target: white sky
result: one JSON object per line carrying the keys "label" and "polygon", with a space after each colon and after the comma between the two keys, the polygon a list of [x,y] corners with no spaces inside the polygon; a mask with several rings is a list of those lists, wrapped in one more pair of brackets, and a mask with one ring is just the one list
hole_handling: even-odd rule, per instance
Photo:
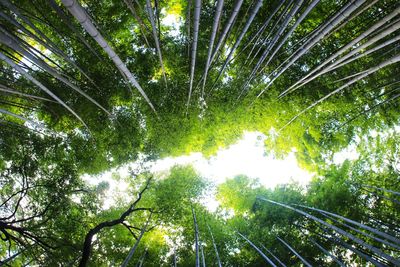
{"label": "white sky", "polygon": [[[311,179],[313,175],[299,167],[295,158],[294,153],[290,153],[284,160],[279,160],[270,155],[266,156],[264,141],[265,136],[258,132],[246,132],[241,140],[225,149],[220,149],[215,156],[208,159],[204,158],[201,153],[193,153],[187,156],[183,156],[174,158],[170,157],[158,160],[149,164],[149,170],[154,173],[162,172],[166,172],[175,165],[181,165],[190,164],[203,176],[216,184],[223,183],[227,178],[231,178],[236,175],[243,174],[253,178],[258,178],[265,187],[273,189],[276,185],[295,181],[305,186]],[[82,178],[90,184],[94,185],[106,180],[111,187],[106,194],[106,202],[104,208],[107,208],[114,203],[113,196],[121,196],[127,188],[127,184],[123,181],[115,181],[112,177],[112,173],[117,173],[123,177],[129,175],[128,171],[129,167],[135,167],[135,163],[130,163],[119,168],[110,170],[94,177],[85,174]],[[212,199],[208,199],[206,205],[213,210],[218,204]]]}
{"label": "white sky", "polygon": [[167,158],[158,160],[150,170],[155,172],[166,171],[173,166],[177,164],[192,164],[197,171],[203,176],[218,184],[224,182],[227,178],[231,178],[236,175],[243,174],[253,178],[259,178],[261,183],[268,188],[273,188],[277,185],[287,183],[292,180],[304,185],[310,181],[312,174],[304,170],[299,167],[293,153],[283,160],[274,159],[272,155],[266,156],[264,141],[265,136],[258,132],[246,132],[240,141],[226,149],[219,150],[217,154],[209,159],[204,158],[201,153],[194,153],[187,156],[183,156],[175,158]]}
{"label": "white sky", "polygon": [[[265,135],[259,132],[245,132],[242,138],[236,143],[225,149],[220,149],[215,156],[208,159],[204,158],[201,153],[193,153],[189,155],[174,158],[170,157],[147,163],[148,169],[154,173],[168,173],[168,170],[175,165],[181,165],[190,164],[203,176],[218,185],[226,180],[240,174],[243,174],[253,178],[259,178],[261,184],[268,188],[272,189],[278,185],[290,182],[297,182],[304,186],[308,184],[314,175],[300,168],[297,163],[294,153],[290,153],[285,159],[281,160],[276,159],[271,155],[267,156],[264,144]],[[117,181],[112,178],[112,174],[116,173],[123,177],[128,177],[130,167],[134,169],[137,163],[133,162],[110,170],[96,176],[85,175],[82,177],[88,184],[95,185],[104,181],[109,183],[109,189],[106,193],[106,199],[102,208],[106,209],[115,203],[115,196],[129,200],[130,196],[126,192],[128,185],[123,180]],[[339,165],[343,163],[346,159],[353,160],[358,158],[359,154],[356,150],[360,140],[358,136],[355,141],[349,145],[346,149],[334,154],[332,163]],[[213,212],[218,205],[211,192],[211,197],[201,201]],[[394,129],[384,133],[373,131],[370,134],[374,136],[380,135],[384,137],[393,132],[400,133],[400,126],[396,126]],[[400,161],[397,166],[400,170]]]}

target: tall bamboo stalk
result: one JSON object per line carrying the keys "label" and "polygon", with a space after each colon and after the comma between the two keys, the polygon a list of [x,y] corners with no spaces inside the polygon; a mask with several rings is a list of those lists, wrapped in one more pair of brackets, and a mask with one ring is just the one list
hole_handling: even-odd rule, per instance
{"label": "tall bamboo stalk", "polygon": [[201,4],[201,0],[195,0],[194,15],[194,21],[193,38],[191,56],[190,76],[189,89],[187,105],[187,114],[188,112],[189,106],[191,98],[192,92],[193,83],[194,75],[196,60],[197,50],[198,36],[200,20]]}
{"label": "tall bamboo stalk", "polygon": [[112,60],[121,73],[123,73],[132,85],[137,88],[137,89],[146,101],[152,110],[157,114],[157,113],[153,105],[140,85],[132,74],[116,53],[114,51],[96,28],[84,9],[80,5],[76,0],[62,0],[62,2],[69,11],[78,21],[82,26],[92,37],[103,49],[108,55]]}

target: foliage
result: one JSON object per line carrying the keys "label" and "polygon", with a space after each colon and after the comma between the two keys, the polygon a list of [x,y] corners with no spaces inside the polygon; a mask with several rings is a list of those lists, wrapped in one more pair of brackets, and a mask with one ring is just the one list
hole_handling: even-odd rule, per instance
{"label": "foliage", "polygon": [[[194,263],[194,230],[192,210],[196,213],[200,240],[208,264],[217,264],[216,247],[224,266],[265,266],[265,261],[247,241],[239,236],[239,232],[272,258],[266,248],[287,265],[299,266],[302,262],[277,237],[282,238],[310,263],[319,266],[334,266],[334,260],[312,242],[311,238],[346,264],[366,265],[367,261],[390,266],[398,264],[393,258],[399,258],[399,247],[393,246],[399,238],[399,107],[398,103],[399,43],[398,2],[393,0],[369,1],[288,1],[279,6],[277,1],[225,1],[219,20],[214,21],[217,2],[200,1],[109,1],[71,1],[87,13],[91,26],[77,20],[66,0],[3,0],[0,6],[0,154],[0,264],[15,266],[31,265],[50,266],[86,265],[84,254],[90,266],[112,266],[121,264],[134,244],[139,243],[129,265],[163,266],[175,263],[186,267]],[[305,189],[294,182],[271,189],[262,186],[262,181],[239,175],[216,186],[201,176],[190,166],[176,166],[164,174],[153,174],[142,169],[112,182],[126,182],[126,187],[108,209],[110,184],[90,182],[83,178],[85,174],[97,175],[124,164],[200,152],[207,157],[239,140],[244,131],[259,131],[266,136],[265,149],[279,159],[294,151],[301,167],[317,174]],[[356,147],[360,158],[339,165],[332,164],[335,154],[351,146]],[[213,212],[204,203],[214,192],[220,206]],[[209,48],[211,32],[216,32],[214,47]],[[360,223],[357,227],[342,218],[335,217],[332,213]],[[360,224],[388,234],[383,236],[364,228]],[[329,225],[344,229],[348,235],[341,235]],[[239,6],[237,17],[231,17],[234,6]],[[94,31],[100,33],[108,43],[100,41]],[[146,102],[152,102],[156,113]],[[195,24],[200,9],[200,22]],[[307,13],[311,3],[317,4]],[[253,20],[252,10],[258,11]]]}

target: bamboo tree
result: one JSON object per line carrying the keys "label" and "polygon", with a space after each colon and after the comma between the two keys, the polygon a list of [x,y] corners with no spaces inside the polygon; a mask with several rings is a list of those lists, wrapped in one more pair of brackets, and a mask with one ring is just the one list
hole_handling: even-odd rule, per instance
{"label": "bamboo tree", "polygon": [[42,84],[34,78],[31,75],[16,64],[9,58],[2,53],[0,51],[0,59],[4,60],[6,63],[12,67],[23,76],[28,80],[35,84],[38,87],[49,95],[64,107],[71,113],[87,128],[88,128],[84,121],[80,118],[80,116],[73,111],[69,106],[53,93]]}
{"label": "bamboo tree", "polygon": [[63,67],[57,62],[46,55],[41,51],[33,46],[33,45],[22,39],[16,35],[15,35],[3,28],[2,30],[6,33],[13,37],[15,39],[17,39],[17,41],[23,48],[31,53],[37,57],[42,59],[44,61],[49,62],[55,66],[59,69],[63,71],[65,71],[65,67]]}
{"label": "bamboo tree", "polygon": [[[295,23],[287,33],[282,39],[278,45],[277,45],[272,53],[269,57],[267,63],[266,61],[265,67],[267,66],[274,57],[276,54],[287,40],[293,33],[299,25],[307,16],[311,11],[319,2],[321,0],[313,0],[307,7],[306,9],[300,16],[296,21]],[[300,7],[301,5],[301,0],[300,2],[297,7]],[[298,12],[297,11],[297,8],[296,10],[294,13]]]}
{"label": "bamboo tree", "polygon": [[400,239],[398,239],[394,237],[376,229],[363,224],[347,218],[334,213],[325,211],[320,209],[315,208],[306,206],[304,205],[298,205],[298,206],[323,213],[334,217],[350,223],[357,226],[361,228],[369,231],[375,234],[385,238],[397,244],[399,244],[400,243]]}
{"label": "bamboo tree", "polygon": [[17,15],[21,20],[37,33],[40,37],[44,39],[51,47],[59,52],[61,52],[61,50],[57,48],[57,47],[43,32],[39,29],[27,18],[21,13],[18,7],[17,7],[8,0],[2,0],[1,3],[3,5],[10,9],[13,13]]}
{"label": "bamboo tree", "polygon": [[195,234],[195,267],[200,267],[199,250],[199,237],[197,221],[195,212],[193,206],[192,209],[192,213],[194,226]]}
{"label": "bamboo tree", "polygon": [[155,41],[157,53],[160,61],[160,63],[162,70],[165,84],[166,84],[167,87],[167,81],[166,76],[165,69],[162,57],[159,40],[157,34],[157,29],[155,23],[153,14],[153,10],[151,6],[150,0],[146,0],[146,9],[149,15],[149,17],[152,28],[153,37]]}
{"label": "bamboo tree", "polygon": [[190,47],[191,39],[190,41],[191,31],[191,12],[192,0],[188,0],[187,2],[187,6],[186,23],[185,21],[187,32],[186,40],[187,42],[187,57],[190,58]]}
{"label": "bamboo tree", "polygon": [[[145,41],[147,46],[150,47],[150,45],[146,36],[144,29],[146,28],[144,23],[143,21],[138,14],[137,14],[132,2],[130,1],[132,0],[124,0],[124,1],[128,8],[131,12],[134,17],[138,22],[139,24],[139,28],[142,35]],[[157,51],[158,53],[158,50]]]}
{"label": "bamboo tree", "polygon": [[206,267],[205,258],[204,253],[203,246],[204,245],[200,244],[200,248],[202,261],[202,267]]}
{"label": "bamboo tree", "polygon": [[188,111],[192,93],[193,82],[196,60],[197,50],[198,36],[200,19],[201,5],[201,0],[195,0],[194,13],[193,37],[191,55],[190,76],[189,89],[187,105],[187,113]]}
{"label": "bamboo tree", "polygon": [[243,238],[246,242],[250,244],[250,246],[254,248],[260,255],[263,258],[268,262],[271,266],[276,267],[276,266],[273,261],[266,256],[258,247],[247,238],[239,232],[237,232],[238,235]]}
{"label": "bamboo tree", "polygon": [[245,66],[247,62],[247,61],[252,54],[252,53],[256,46],[258,44],[261,37],[267,27],[272,19],[276,14],[282,6],[284,3],[284,1],[279,1],[278,5],[277,6],[274,10],[268,17],[260,28],[253,37],[252,37],[248,43],[242,50],[243,52],[252,42],[253,44],[253,46],[248,55],[244,63]]}
{"label": "bamboo tree", "polygon": [[158,0],[154,0],[155,12],[157,20],[158,30],[158,39],[161,39],[161,31],[160,14],[160,10]]}
{"label": "bamboo tree", "polygon": [[211,66],[211,64],[214,60],[219,50],[222,46],[224,42],[227,37],[228,32],[229,32],[233,25],[240,9],[242,5],[243,1],[244,0],[237,0],[234,7],[231,15],[221,34],[216,46],[212,54],[211,59],[209,63]]}
{"label": "bamboo tree", "polygon": [[277,78],[291,66],[301,57],[307,53],[309,49],[324,38],[334,27],[338,25],[342,22],[354,11],[367,0],[356,0],[355,2],[350,2],[346,5],[333,17],[324,23],[320,30],[315,32],[310,38],[310,40],[302,45],[297,49],[298,53],[292,54],[291,59],[278,71],[274,69],[273,73],[277,72],[271,79],[265,87],[257,96],[257,98],[261,96]]}
{"label": "bamboo tree", "polygon": [[96,105],[100,108],[110,116],[112,114],[109,112],[101,105],[78,87],[62,76],[61,76],[59,72],[51,67],[42,60],[37,58],[27,51],[22,48],[17,42],[17,40],[1,32],[0,33],[0,42],[8,46],[16,51],[20,53],[39,67],[45,70],[55,78],[67,85],[82,95],[87,99]]}
{"label": "bamboo tree", "polygon": [[261,247],[271,255],[281,266],[286,267],[286,265],[276,256],[268,249],[263,245],[261,243]]}
{"label": "bamboo tree", "polygon": [[74,0],[62,0],[62,2],[69,11],[79,22],[82,26],[92,37],[103,49],[113,61],[118,69],[122,72],[133,86],[137,88],[140,93],[154,112],[157,113],[153,105],[139,84],[123,62],[122,61],[99,32],[91,21],[85,10]]}
{"label": "bamboo tree", "polygon": [[341,235],[346,237],[358,244],[362,246],[363,246],[377,255],[383,258],[396,265],[400,265],[400,261],[385,253],[379,249],[369,244],[355,236],[339,228],[320,219],[310,214],[298,209],[291,207],[291,206],[274,201],[262,197],[258,197],[258,199],[289,209],[296,212],[300,214],[333,230]]}
{"label": "bamboo tree", "polygon": [[214,237],[210,227],[207,223],[207,225],[212,241],[213,245],[216,255],[218,266],[218,267],[222,267],[221,261],[219,255],[217,247],[215,243]]}
{"label": "bamboo tree", "polygon": [[[317,36],[328,26],[339,17],[340,17],[342,11],[345,10],[350,7],[353,3],[351,1],[341,8],[341,11],[337,12],[326,22],[318,26],[311,32],[304,37],[297,43],[301,44],[301,46],[299,47],[290,55],[273,71],[268,75],[268,79],[279,70],[283,68],[294,56],[298,55],[298,53],[302,51],[303,47],[303,45],[305,45],[311,40]],[[336,32],[334,28],[332,31],[327,34],[328,37],[332,32]],[[316,43],[312,44],[308,49],[311,49]],[[260,74],[264,69],[264,68],[259,72]]]}
{"label": "bamboo tree", "polygon": [[14,113],[0,108],[0,113],[3,114],[11,116],[15,118],[17,118],[24,121],[25,122],[27,122],[33,125],[38,125],[38,124],[24,117]]}
{"label": "bamboo tree", "polygon": [[[278,31],[275,35],[274,37],[268,45],[258,61],[256,65],[253,69],[248,80],[247,81],[244,87],[246,89],[248,85],[251,81],[255,74],[263,63],[271,51],[272,49],[278,41],[280,37],[286,29],[286,28],[293,17],[297,12],[303,2],[303,0],[301,0],[296,3],[295,2],[294,7],[293,7]],[[268,61],[267,64],[269,63],[272,58],[279,49],[296,28],[304,17],[306,16],[304,16],[299,18],[299,19],[294,25],[275,50],[274,54],[270,56]],[[309,13],[314,6],[315,6],[318,1],[313,1],[316,3],[312,3],[311,8],[307,9]]]}
{"label": "bamboo tree", "polygon": [[55,1],[56,0],[49,0],[48,2],[53,9],[54,10],[55,10],[57,14],[65,23],[69,29],[73,31],[78,38],[100,61],[101,59],[101,58],[98,54],[86,40],[82,35],[73,25],[70,21],[68,17],[64,12],[58,5]]}
{"label": "bamboo tree", "polygon": [[244,36],[247,32],[251,24],[262,5],[263,0],[258,0],[257,3],[251,12],[250,16],[241,32],[232,48],[231,49],[229,54],[220,70],[214,84],[213,88],[218,81],[220,77],[228,65],[230,60],[232,57],[235,51],[240,44]]}
{"label": "bamboo tree", "polygon": [[[20,30],[21,30],[37,41],[42,45],[52,52],[60,57],[69,63],[88,79],[91,83],[95,85],[94,81],[90,77],[72,60],[62,51],[43,33],[28,19],[22,15],[18,8],[14,5],[8,0],[0,1],[0,3],[7,7],[15,13],[19,18],[36,32],[41,38],[38,37],[21,24],[14,19],[6,15],[2,12],[0,12],[1,16],[14,25]],[[41,40],[42,37],[45,41]]]}
{"label": "bamboo tree", "polygon": [[21,103],[9,100],[10,101],[4,100],[0,100],[0,104],[4,104],[10,106],[19,108],[23,109],[32,110],[37,110],[38,108],[31,105],[25,104],[21,104]]}
{"label": "bamboo tree", "polygon": [[127,256],[121,266],[121,267],[125,267],[127,266],[129,262],[136,250],[139,244],[141,239],[146,231],[146,230],[148,226],[152,216],[152,212],[151,212],[145,224],[142,228],[140,234],[137,239],[134,245],[129,252]]}
{"label": "bamboo tree", "polygon": [[178,266],[177,265],[177,260],[175,247],[174,246],[173,263],[174,267]]}
{"label": "bamboo tree", "polygon": [[137,266],[138,267],[142,267],[144,263],[144,261],[147,255],[148,251],[147,247],[145,250],[145,251],[140,258],[138,263]]}
{"label": "bamboo tree", "polygon": [[386,265],[384,265],[380,262],[376,260],[372,257],[363,252],[351,245],[346,242],[340,238],[336,236],[332,236],[334,237],[326,237],[327,239],[339,244],[340,245],[356,254],[357,255],[378,267],[383,267]]}
{"label": "bamboo tree", "polygon": [[334,222],[335,222],[344,226],[356,232],[365,236],[373,239],[381,243],[394,248],[400,250],[400,246],[397,245],[389,242],[385,240],[372,235],[364,232],[353,227],[345,223],[335,219],[331,216],[328,215],[321,212],[320,212],[321,214],[327,218],[328,218]]}
{"label": "bamboo tree", "polygon": [[[377,3],[378,3],[379,0],[374,0],[372,1],[356,12],[354,12],[349,19],[349,20],[353,20],[352,19],[357,17],[365,11]],[[344,23],[340,25],[334,30],[336,31],[340,30],[342,28],[347,24],[345,23]]]}
{"label": "bamboo tree", "polygon": [[[378,45],[373,48],[370,49],[353,57],[349,58],[351,56],[350,54],[355,54],[356,52],[352,53],[349,53],[348,57],[347,55],[336,62],[333,66],[329,67],[326,68],[314,76],[309,79],[314,79],[326,73],[346,65],[358,59],[377,51],[378,50],[383,48],[399,40],[400,40],[400,35],[397,36]],[[353,50],[358,52],[361,49],[359,48],[365,46],[363,45],[356,47],[358,48]],[[306,81],[308,82],[308,78]],[[295,90],[294,88],[292,91]]]}
{"label": "bamboo tree", "polygon": [[393,223],[393,221],[384,221],[379,218],[369,215],[368,218],[375,226],[375,227],[379,227],[382,229],[388,230],[390,231],[396,236],[400,235],[400,229],[398,225]]}
{"label": "bamboo tree", "polygon": [[389,193],[400,196],[400,192],[395,191],[387,189],[374,186],[367,185],[363,184],[359,185],[362,187],[371,188],[381,191]]}
{"label": "bamboo tree", "polygon": [[[396,9],[384,18],[379,21],[365,31],[346,45],[344,46],[336,52],[323,62],[321,63],[315,68],[310,72],[286,90],[290,90],[299,84],[322,68],[330,62],[358,43],[362,40],[369,36],[373,32],[381,27],[400,13],[400,7]],[[397,23],[397,25],[397,30],[399,27]],[[303,83],[302,85],[306,84],[307,83]]]}
{"label": "bamboo tree", "polygon": [[211,56],[213,49],[215,39],[222,11],[224,2],[224,0],[217,0],[216,10],[215,12],[211,35],[208,49],[207,58],[204,72],[203,77],[203,81],[201,93],[202,98],[204,98],[204,89],[206,82],[208,71],[210,64]]}
{"label": "bamboo tree", "polygon": [[[257,50],[250,61],[247,63],[249,58],[253,51],[253,49],[250,52],[248,57],[247,57],[245,63],[246,61],[247,65],[251,65],[265,45],[269,45],[271,41],[271,36],[275,31],[275,30],[281,23],[281,22],[285,17],[286,16],[289,9],[292,5],[294,1],[295,0],[290,0],[288,4],[286,6],[281,13],[279,17],[275,22],[273,26],[269,31],[269,32],[261,41],[259,46]],[[252,47],[255,48],[256,44]]]}
{"label": "bamboo tree", "polygon": [[309,236],[309,240],[322,251],[334,261],[340,266],[343,267],[347,266],[343,264],[340,260],[327,250],[319,244],[313,239],[310,237]]}
{"label": "bamboo tree", "polygon": [[1,85],[0,83],[0,91],[12,94],[19,95],[21,96],[30,98],[40,100],[56,103],[59,103],[50,99],[33,95],[29,94],[26,94],[10,88],[4,85]]}
{"label": "bamboo tree", "polygon": [[311,267],[313,266],[309,263],[298,253],[286,242],[282,239],[278,237],[276,238],[281,242],[301,260],[305,266],[310,267]]}
{"label": "bamboo tree", "polygon": [[[379,199],[382,198],[390,201],[394,203],[395,204],[400,205],[400,201],[392,198],[387,197],[384,195],[379,194],[373,191],[370,191],[366,189],[363,189],[363,191],[367,192],[373,195],[377,198]],[[378,104],[373,106],[373,108],[380,104],[384,104],[397,98],[400,96],[400,94],[398,94]]]}
{"label": "bamboo tree", "polygon": [[326,236],[322,234],[317,232],[313,229],[312,229],[305,227],[301,227],[303,228],[310,232],[315,234],[327,240],[335,243],[349,250],[357,255],[362,258],[372,263],[376,266],[383,267],[384,265],[380,262],[374,259],[370,256],[364,253],[357,249],[353,246],[347,243],[343,240],[334,234],[333,234],[326,228],[320,225],[316,226],[324,231],[328,236]]}
{"label": "bamboo tree", "polygon": [[[341,91],[349,86],[366,77],[369,75],[374,73],[382,68],[400,61],[400,54],[399,54],[383,62],[376,66],[364,71],[351,80],[340,87],[329,93],[323,97],[318,100],[314,102],[306,108],[301,111],[296,115],[286,124],[280,129],[282,129],[288,126],[289,125],[300,116],[309,110],[325,100],[335,94]],[[261,94],[261,93],[257,96],[258,98]]]}

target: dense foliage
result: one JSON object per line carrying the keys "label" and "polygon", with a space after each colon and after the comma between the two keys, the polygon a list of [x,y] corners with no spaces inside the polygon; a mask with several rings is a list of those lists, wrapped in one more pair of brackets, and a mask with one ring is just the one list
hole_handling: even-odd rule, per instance
{"label": "dense foliage", "polygon": [[[399,29],[400,7],[397,1],[388,0],[320,1],[255,1],[230,0],[207,1],[191,0],[151,1],[1,0],[0,8],[0,263],[9,266],[115,266],[125,262],[130,266],[199,265],[203,262],[215,266],[263,266],[269,264],[330,266],[343,264],[395,266],[400,264],[400,219],[399,75]],[[316,173],[313,180],[306,188],[292,182],[269,190],[258,180],[241,174],[218,185],[202,177],[190,166],[175,166],[167,173],[150,173],[144,166],[124,177],[114,174],[113,181],[127,186],[118,196],[108,197],[109,183],[87,183],[83,174],[95,175],[127,163],[144,163],[160,158],[199,152],[209,156],[239,140],[245,130],[264,133],[266,150],[278,158],[294,151],[301,167]],[[350,146],[357,147],[358,159],[338,165],[333,164],[334,155]],[[214,211],[205,203],[214,196],[220,205]]]}

